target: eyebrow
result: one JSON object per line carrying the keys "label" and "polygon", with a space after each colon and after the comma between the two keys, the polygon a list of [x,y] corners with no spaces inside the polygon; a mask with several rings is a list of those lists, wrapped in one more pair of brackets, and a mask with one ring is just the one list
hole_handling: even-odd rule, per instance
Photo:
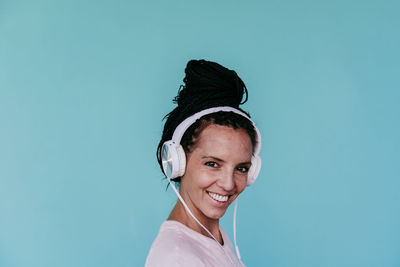
{"label": "eyebrow", "polygon": [[[213,159],[220,162],[224,163],[225,161],[219,158],[212,156],[204,156],[200,157],[203,159],[207,159],[208,158]],[[250,164],[251,166],[251,161],[249,161],[247,162],[240,163],[237,165],[246,165]]]}
{"label": "eyebrow", "polygon": [[249,162],[245,162],[238,164],[241,165],[252,165],[251,161],[247,161]]}
{"label": "eyebrow", "polygon": [[225,162],[225,161],[219,158],[212,156],[203,156],[202,159],[210,158],[220,162]]}

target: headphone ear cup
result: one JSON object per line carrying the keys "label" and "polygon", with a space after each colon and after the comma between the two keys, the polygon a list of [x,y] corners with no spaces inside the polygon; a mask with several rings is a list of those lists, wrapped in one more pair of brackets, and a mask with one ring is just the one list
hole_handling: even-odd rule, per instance
{"label": "headphone ear cup", "polygon": [[178,150],[175,143],[172,140],[164,142],[164,143],[162,147],[162,151],[161,155],[163,170],[165,175],[168,179],[172,179],[178,177],[177,175],[179,171],[179,157]]}
{"label": "headphone ear cup", "polygon": [[178,177],[183,176],[185,172],[186,164],[186,156],[183,148],[180,144],[177,148],[178,162],[179,169],[175,178]]}
{"label": "headphone ear cup", "polygon": [[247,182],[247,186],[249,186],[253,184],[257,178],[261,168],[261,159],[257,154],[256,156],[252,156],[251,163],[252,161],[252,164],[249,170]]}
{"label": "headphone ear cup", "polygon": [[171,140],[165,142],[162,147],[162,151],[161,156],[163,169],[165,176],[169,179],[171,179],[182,176],[184,175],[186,164],[186,158],[185,153],[182,146],[179,143],[178,145]]}

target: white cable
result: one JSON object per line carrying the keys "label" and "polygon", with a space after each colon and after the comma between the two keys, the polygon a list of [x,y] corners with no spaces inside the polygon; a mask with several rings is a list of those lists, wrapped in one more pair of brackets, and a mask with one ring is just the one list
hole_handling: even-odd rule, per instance
{"label": "white cable", "polygon": [[[222,249],[226,255],[227,255],[233,266],[235,265],[233,261],[229,255],[228,255],[223,247],[218,241],[211,233],[207,228],[202,225],[199,221],[193,214],[190,210],[181,196],[172,182],[170,178],[167,179],[181,202],[187,211],[196,222],[212,237],[218,244]],[[235,244],[236,246],[236,241]],[[236,208],[236,205],[235,206]]]}
{"label": "white cable", "polygon": [[235,248],[237,256],[239,259],[240,261],[241,259],[241,258],[238,246],[237,247],[236,230],[236,220],[237,206],[238,202],[236,197],[234,209],[233,222],[234,239]]}

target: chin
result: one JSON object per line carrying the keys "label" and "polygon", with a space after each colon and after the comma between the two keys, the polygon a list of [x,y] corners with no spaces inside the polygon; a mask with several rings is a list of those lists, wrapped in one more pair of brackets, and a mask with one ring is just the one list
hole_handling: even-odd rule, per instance
{"label": "chin", "polygon": [[226,209],[222,211],[211,212],[207,212],[203,214],[207,215],[205,216],[211,219],[218,220],[223,217],[226,211]]}

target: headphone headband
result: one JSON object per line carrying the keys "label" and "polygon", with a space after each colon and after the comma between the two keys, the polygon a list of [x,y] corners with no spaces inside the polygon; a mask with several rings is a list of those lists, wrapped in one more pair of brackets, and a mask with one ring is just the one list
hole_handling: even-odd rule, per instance
{"label": "headphone headband", "polygon": [[244,117],[249,120],[252,124],[256,132],[257,138],[257,143],[255,148],[254,149],[254,153],[256,156],[260,152],[261,146],[261,136],[259,131],[255,124],[246,114],[239,110],[235,108],[228,106],[222,106],[220,107],[215,107],[206,109],[196,113],[182,121],[176,128],[174,132],[171,140],[177,144],[180,144],[182,138],[187,129],[200,118],[206,115],[222,111],[227,112],[232,112],[240,115]]}

